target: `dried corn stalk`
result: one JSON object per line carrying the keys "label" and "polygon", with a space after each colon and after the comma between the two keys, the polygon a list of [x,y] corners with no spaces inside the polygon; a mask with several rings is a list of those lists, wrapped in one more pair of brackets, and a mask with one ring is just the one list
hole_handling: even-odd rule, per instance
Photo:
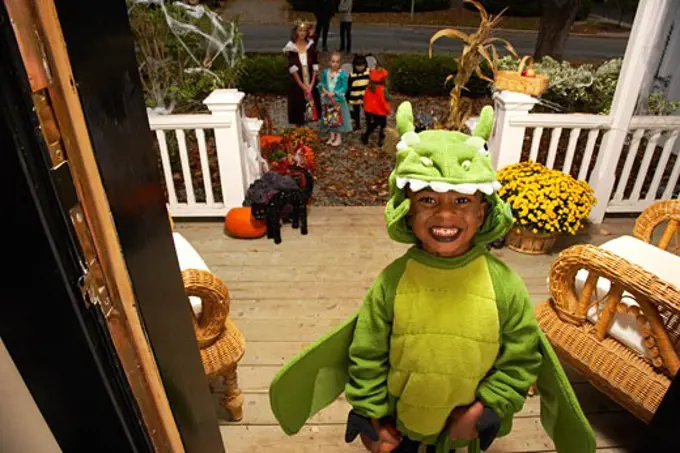
{"label": "dried corn stalk", "polygon": [[505,47],[513,56],[518,57],[514,48],[507,40],[492,37],[493,30],[499,23],[505,9],[495,16],[489,15],[481,4],[474,0],[465,0],[465,2],[470,3],[478,9],[481,20],[477,31],[471,34],[464,33],[454,28],[440,30],[431,37],[429,45],[429,54],[432,58],[433,45],[439,38],[446,37],[460,39],[465,43],[462,53],[456,60],[457,64],[457,71],[455,75],[451,74],[445,80],[445,85],[449,80],[454,79],[454,86],[450,92],[450,105],[449,110],[440,127],[451,130],[462,130],[465,126],[465,122],[470,115],[472,106],[470,100],[461,96],[463,90],[474,72],[482,79],[493,83],[492,79],[483,74],[480,64],[480,56],[489,63],[495,74],[498,53],[494,43],[499,42],[503,43]]}

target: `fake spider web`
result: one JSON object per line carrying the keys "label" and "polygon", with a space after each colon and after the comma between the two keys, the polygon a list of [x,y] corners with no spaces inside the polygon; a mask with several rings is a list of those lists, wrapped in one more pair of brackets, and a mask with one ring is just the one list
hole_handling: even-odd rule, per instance
{"label": "fake spider web", "polygon": [[[202,5],[190,5],[180,1],[170,2],[163,0],[128,0],[128,15],[137,7],[160,8],[171,32],[194,66],[183,69],[185,73],[204,73],[212,78],[216,87],[224,85],[222,78],[212,70],[214,64],[220,59],[224,67],[235,70],[243,58],[244,52],[243,43],[239,35],[237,23],[233,21],[226,21],[217,14]],[[171,85],[159,89],[149,90],[156,107],[147,110],[152,114],[171,114],[175,105],[171,91]],[[194,23],[183,21],[176,12],[177,8],[196,21],[204,19],[203,23],[209,25],[208,30],[204,30]],[[186,41],[189,36],[202,38],[201,44],[193,49]],[[167,62],[152,59],[142,64],[151,64],[162,65]],[[168,4],[175,6],[175,10],[168,8]],[[198,56],[199,51],[204,55]]]}

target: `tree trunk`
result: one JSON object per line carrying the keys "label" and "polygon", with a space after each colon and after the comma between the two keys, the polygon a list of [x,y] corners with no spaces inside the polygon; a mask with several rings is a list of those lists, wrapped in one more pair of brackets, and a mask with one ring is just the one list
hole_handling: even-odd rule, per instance
{"label": "tree trunk", "polygon": [[582,0],[542,0],[542,11],[539,29],[534,56],[536,60],[549,55],[557,60],[562,60],[563,55],[566,42],[580,6]]}

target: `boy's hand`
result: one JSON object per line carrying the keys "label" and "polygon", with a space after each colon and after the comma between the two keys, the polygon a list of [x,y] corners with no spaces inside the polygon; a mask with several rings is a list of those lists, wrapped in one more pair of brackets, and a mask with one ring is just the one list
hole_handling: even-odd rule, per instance
{"label": "boy's hand", "polygon": [[479,437],[481,450],[486,451],[495,439],[500,428],[501,420],[499,416],[491,409],[483,406],[481,402],[477,401],[470,406],[456,408],[451,414],[450,419],[452,420],[449,429],[449,436],[454,440],[459,439],[463,439],[467,440]]}
{"label": "boy's hand", "polygon": [[448,430],[449,437],[454,440],[459,439],[470,440],[478,437],[477,428],[477,422],[480,418],[484,410],[484,405],[478,401],[469,406],[455,408],[449,417],[451,421]]}
{"label": "boy's hand", "polygon": [[399,435],[396,429],[388,424],[382,425],[377,419],[369,419],[358,414],[352,410],[349,414],[345,439],[348,444],[355,440],[359,435],[363,444],[371,453],[383,453],[390,452],[398,446],[400,442]]}

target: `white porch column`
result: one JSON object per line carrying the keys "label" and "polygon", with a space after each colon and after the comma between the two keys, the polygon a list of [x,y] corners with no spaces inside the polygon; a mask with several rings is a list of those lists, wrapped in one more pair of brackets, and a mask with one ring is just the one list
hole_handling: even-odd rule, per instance
{"label": "white porch column", "polygon": [[656,41],[661,28],[666,23],[665,18],[671,7],[672,0],[640,0],[629,38],[611,109],[611,122],[610,129],[604,135],[599,151],[598,159],[589,182],[594,189],[598,202],[591,212],[590,220],[595,223],[602,223],[615,182],[615,171],[628,131],[629,123],[635,109],[646,73],[656,69],[656,62],[652,61],[655,47],[660,44]]}
{"label": "white porch column", "polygon": [[522,116],[526,116],[539,100],[525,94],[508,91],[503,92],[494,94],[494,123],[489,140],[489,148],[493,165],[496,170],[500,169],[507,165],[519,162],[520,160],[525,132],[525,127],[511,126],[511,119]]}
{"label": "white porch column", "polygon": [[203,102],[216,118],[224,119],[228,126],[220,128],[215,128],[215,140],[223,201],[227,210],[242,205],[247,187],[245,161],[241,151],[243,140],[242,126],[240,115],[240,105],[245,94],[233,89],[216,89]]}

